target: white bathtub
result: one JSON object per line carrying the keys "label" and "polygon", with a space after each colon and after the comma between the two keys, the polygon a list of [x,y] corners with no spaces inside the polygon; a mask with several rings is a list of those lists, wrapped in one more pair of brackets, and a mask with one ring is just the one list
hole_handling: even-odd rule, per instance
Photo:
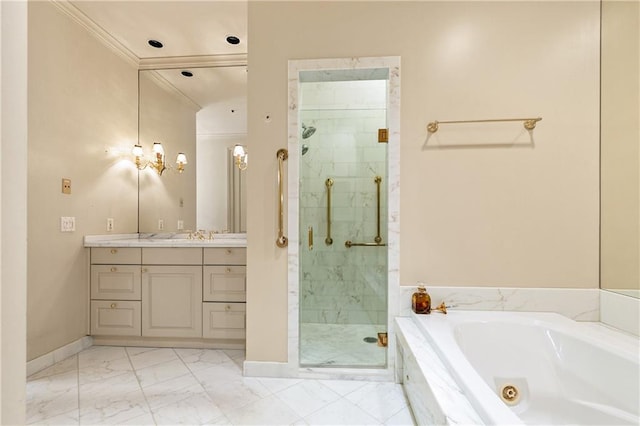
{"label": "white bathtub", "polygon": [[[611,330],[599,324],[576,322],[554,313],[527,313],[480,311],[450,311],[449,314],[413,315],[413,319],[443,362],[483,421],[488,424],[544,424],[619,425],[640,423],[640,379],[639,358],[640,348],[638,338]],[[514,400],[505,403],[499,396],[507,385],[507,395],[515,389],[518,393]]]}

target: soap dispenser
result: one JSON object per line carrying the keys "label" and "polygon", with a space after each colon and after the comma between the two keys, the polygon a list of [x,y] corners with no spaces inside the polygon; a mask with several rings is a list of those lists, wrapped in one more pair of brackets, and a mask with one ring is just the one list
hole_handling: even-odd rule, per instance
{"label": "soap dispenser", "polygon": [[418,282],[417,291],[413,293],[412,298],[412,310],[417,314],[430,314],[431,310],[431,297],[427,292],[424,284]]}

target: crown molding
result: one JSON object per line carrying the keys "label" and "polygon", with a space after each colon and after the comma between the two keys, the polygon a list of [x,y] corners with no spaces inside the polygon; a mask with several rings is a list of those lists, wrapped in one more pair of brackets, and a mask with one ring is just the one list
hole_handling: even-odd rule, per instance
{"label": "crown molding", "polygon": [[50,0],[56,7],[83,27],[103,44],[121,57],[130,64],[138,68],[140,63],[140,59],[126,47],[93,21],[67,0]]}
{"label": "crown molding", "polygon": [[197,112],[202,109],[202,106],[192,99],[186,95],[178,89],[155,70],[144,70],[149,71],[148,75],[151,81],[152,81],[158,86],[169,92],[179,99],[180,101],[185,103]]}
{"label": "crown molding", "polygon": [[247,54],[241,54],[213,55],[191,56],[147,58],[139,59],[139,70],[160,69],[183,68],[222,67],[241,66],[247,66]]}

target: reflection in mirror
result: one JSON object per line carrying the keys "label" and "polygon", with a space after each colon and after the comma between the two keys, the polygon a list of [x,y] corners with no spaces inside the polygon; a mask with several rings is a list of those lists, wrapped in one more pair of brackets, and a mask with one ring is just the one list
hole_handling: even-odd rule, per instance
{"label": "reflection in mirror", "polygon": [[638,142],[640,138],[640,82],[638,78],[640,59],[640,3],[605,0],[602,2],[601,31],[601,181],[601,288],[636,297],[640,296],[640,151]]}
{"label": "reflection in mirror", "polygon": [[162,142],[169,162],[174,160],[177,152],[185,152],[188,161],[182,174],[169,169],[160,176],[150,170],[142,170],[139,175],[139,232],[148,233],[203,229],[221,232],[245,232],[245,197],[246,191],[242,190],[244,172],[235,173],[229,160],[230,152],[236,144],[246,145],[246,66],[231,66],[181,69],[143,70],[139,72],[139,144],[149,153],[154,142]]}

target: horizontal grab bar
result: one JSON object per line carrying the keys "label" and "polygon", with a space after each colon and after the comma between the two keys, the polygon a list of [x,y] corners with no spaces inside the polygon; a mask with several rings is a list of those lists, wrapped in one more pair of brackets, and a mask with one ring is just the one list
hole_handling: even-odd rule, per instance
{"label": "horizontal grab bar", "polygon": [[387,244],[379,242],[369,243],[355,243],[349,240],[348,239],[345,243],[346,248],[350,248],[354,246],[364,246],[368,247],[381,246],[386,246]]}

